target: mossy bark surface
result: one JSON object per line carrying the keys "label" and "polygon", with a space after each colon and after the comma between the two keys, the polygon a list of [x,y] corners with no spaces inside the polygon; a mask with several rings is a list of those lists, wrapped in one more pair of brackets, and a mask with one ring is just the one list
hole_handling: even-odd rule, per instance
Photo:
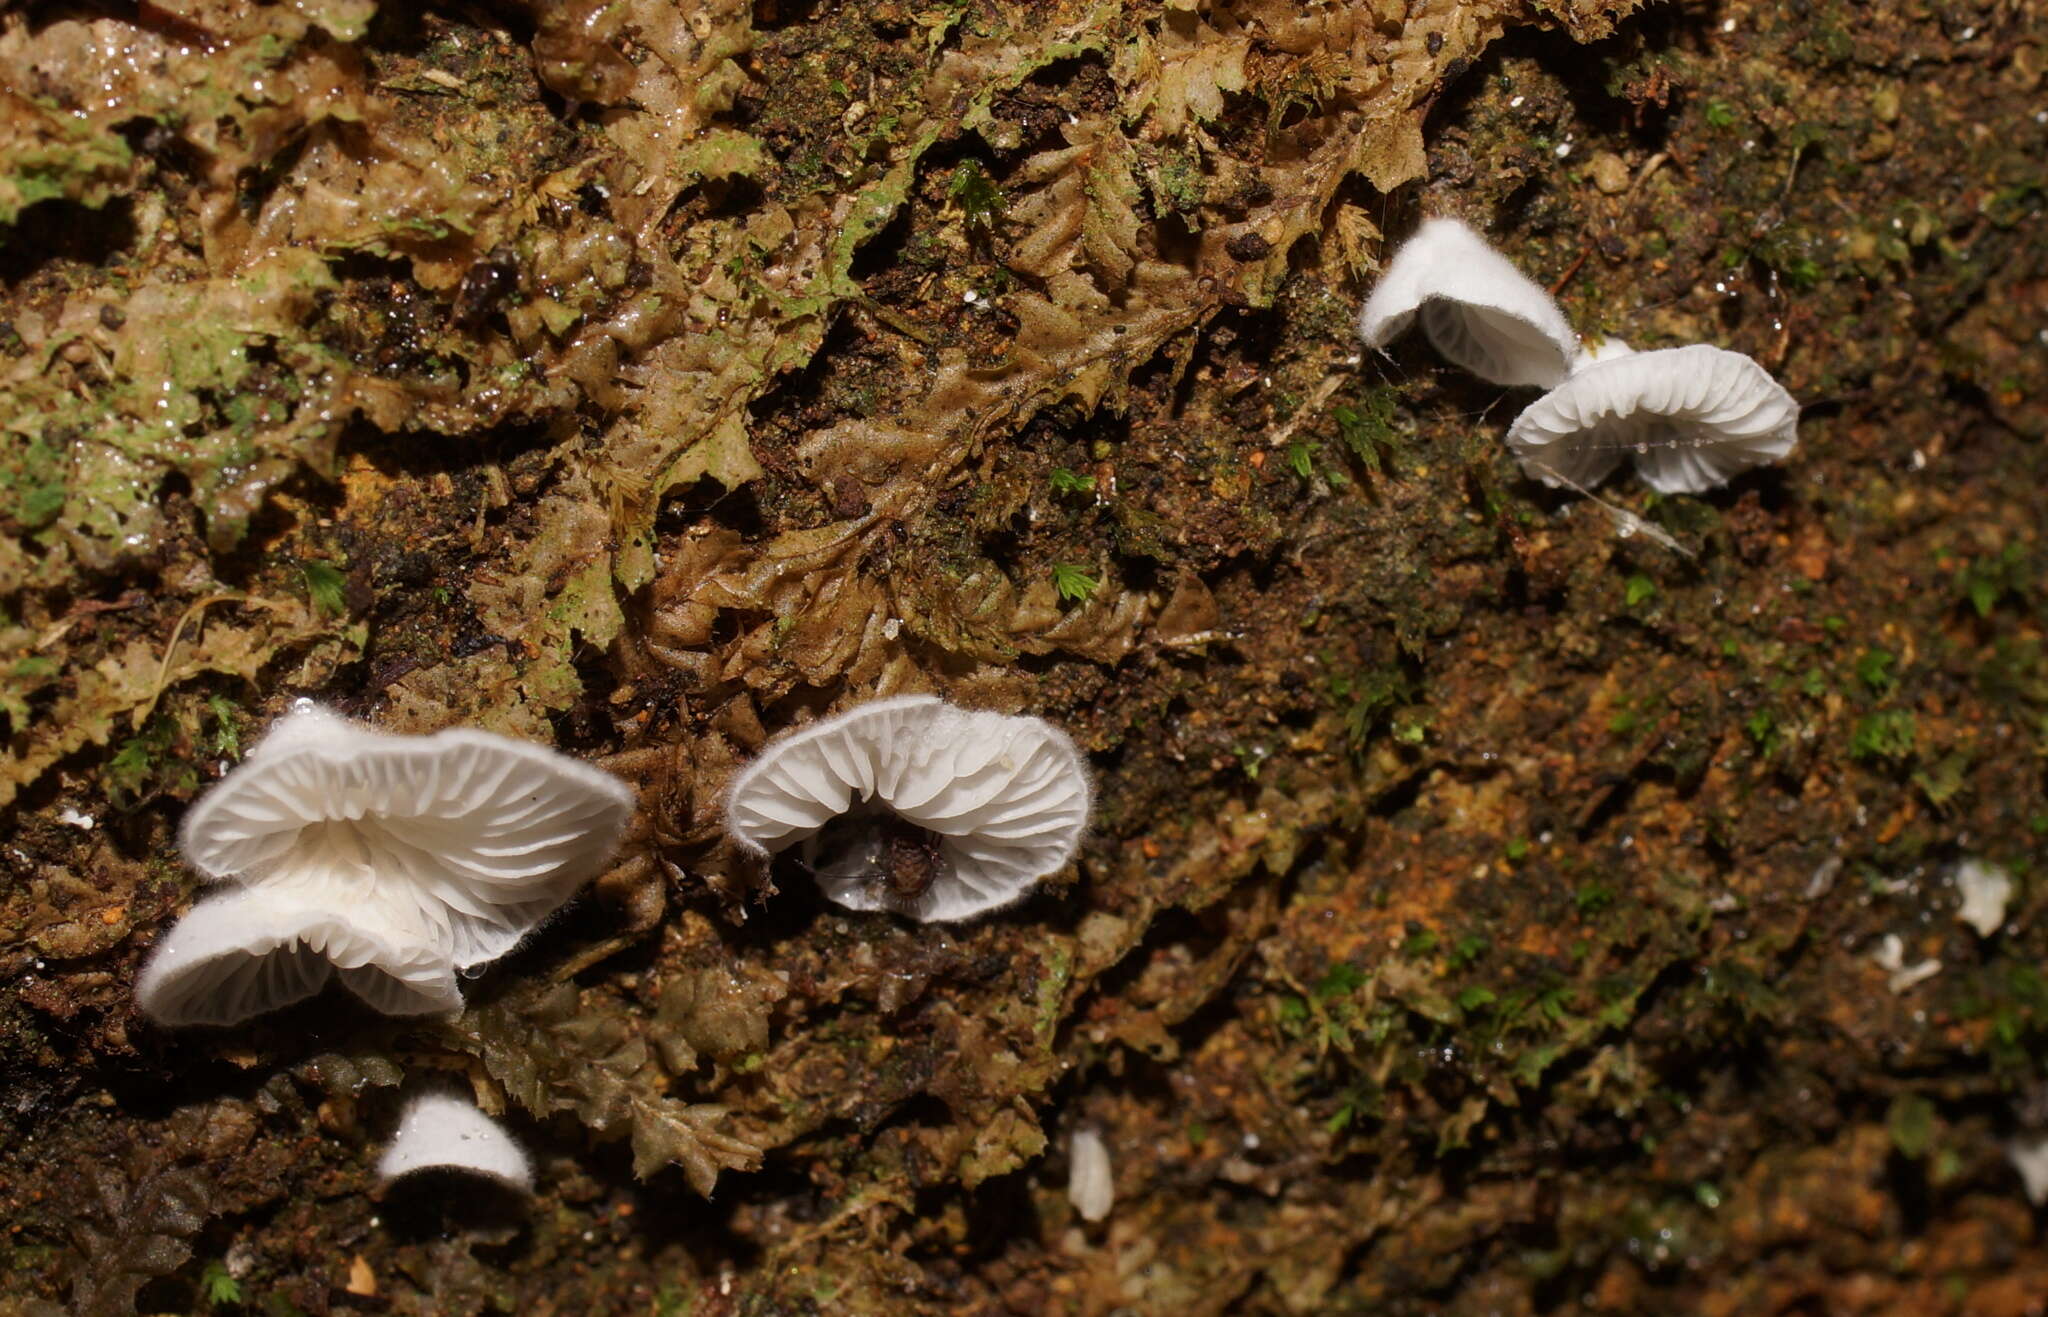
{"label": "mossy bark surface", "polygon": [[[2045,44],[2024,5],[1452,0],[932,3],[642,0],[443,4],[165,0],[134,7],[42,2],[0,16],[0,1313],[2026,1313],[2048,1287],[2048,1253],[2010,1152],[2048,1140],[2048,656]],[[166,1033],[133,1009],[141,960],[200,889],[174,849],[180,812],[300,695],[398,731],[471,724],[548,743],[626,776],[641,804],[620,863],[519,951],[470,982],[459,1019],[391,1022],[336,994],[233,1029]],[[923,927],[824,905],[799,867],[758,867],[721,837],[721,786],[772,734],[877,695],[915,691],[1054,720],[1089,754],[1100,806],[1079,862],[1022,905],[969,926]],[[1793,457],[1708,496],[1659,498],[1623,477],[1583,500],[1525,479],[1501,439],[1527,398],[1449,370],[1418,339],[1366,354],[1351,323],[1386,254],[1425,213],[1464,216],[1558,298],[1583,335],[1748,352],[1806,405]],[[539,1188],[526,1204],[443,1186],[376,1187],[371,1167],[406,1091],[433,1083],[470,1091],[534,1152]],[[1067,1201],[1068,1140],[1086,1127],[1110,1149],[1116,1203],[1092,1224]],[[2014,894],[1991,933],[1959,921],[1961,861],[2000,866]]]}

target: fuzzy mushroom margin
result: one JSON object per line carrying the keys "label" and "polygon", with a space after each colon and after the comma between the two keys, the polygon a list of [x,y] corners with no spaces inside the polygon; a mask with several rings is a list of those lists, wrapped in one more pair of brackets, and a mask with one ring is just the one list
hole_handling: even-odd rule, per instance
{"label": "fuzzy mushroom margin", "polygon": [[1424,334],[1444,359],[1483,379],[1501,386],[1551,388],[1566,380],[1578,348],[1578,339],[1554,299],[1469,226],[1453,218],[1427,219],[1397,251],[1359,313],[1359,332],[1366,346],[1380,351],[1419,322]]}
{"label": "fuzzy mushroom margin", "polygon": [[[801,844],[821,888],[831,900],[857,911],[891,911],[926,923],[965,920],[1011,905],[1071,860],[1087,827],[1093,790],[1084,760],[1068,736],[1041,718],[961,709],[931,695],[908,695],[871,701],[772,739],[734,779],[726,794],[726,831],[743,850],[764,858]],[[913,884],[892,881],[890,848],[908,846],[889,831],[904,826],[932,837],[931,871]]]}

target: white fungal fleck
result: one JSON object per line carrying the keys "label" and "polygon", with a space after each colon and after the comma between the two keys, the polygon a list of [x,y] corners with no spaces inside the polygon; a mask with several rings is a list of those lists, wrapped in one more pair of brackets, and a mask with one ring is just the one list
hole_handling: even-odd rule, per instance
{"label": "white fungal fleck", "polygon": [[1070,1138],[1068,1196],[1069,1202],[1086,1222],[1099,1222],[1107,1217],[1114,1202],[1114,1186],[1111,1161],[1107,1147],[1100,1135],[1092,1128],[1080,1128]]}
{"label": "white fungal fleck", "polygon": [[1362,309],[1358,326],[1366,346],[1380,350],[1419,321],[1426,336],[1445,359],[1497,385],[1551,388],[1565,379],[1578,341],[1552,297],[1466,225],[1452,218],[1427,219],[1396,253]]}
{"label": "white fungal fleck", "polygon": [[486,1116],[469,1101],[449,1094],[426,1094],[413,1099],[402,1114],[396,1132],[377,1163],[379,1180],[388,1182],[419,1171],[438,1169],[458,1171],[485,1177],[524,1193],[532,1189],[532,1169],[526,1154],[501,1126]]}
{"label": "white fungal fleck", "polygon": [[1762,367],[1744,355],[1705,345],[1630,353],[1586,365],[1523,411],[1511,426],[1506,440],[1529,474],[1554,487],[1567,482],[1592,487],[1631,456],[1643,481],[1661,493],[1699,493],[1724,484],[1744,470],[1783,459],[1795,447],[1798,404]]}
{"label": "white fungal fleck", "polygon": [[1572,141],[1568,140],[1561,143],[1554,149],[1554,153],[1557,158],[1562,159],[1567,158],[1572,152],[1574,144]]}
{"label": "white fungal fleck", "polygon": [[1803,893],[1803,900],[1816,900],[1831,889],[1844,866],[1843,856],[1835,855],[1822,862],[1813,872]]}
{"label": "white fungal fleck", "polygon": [[1902,994],[1923,981],[1939,973],[1943,967],[1939,959],[1929,959],[1910,966],[1904,963],[1904,943],[1897,934],[1888,934],[1872,954],[1873,961],[1888,974],[1887,985],[1893,994]]}
{"label": "white fungal fleck", "polygon": [[95,827],[96,821],[92,815],[80,812],[67,805],[60,808],[56,816],[58,823],[89,831]]}
{"label": "white fungal fleck", "polygon": [[1960,861],[1954,872],[1954,882],[1963,899],[1957,916],[1959,920],[1972,926],[1981,937],[1990,937],[2002,926],[2014,888],[2010,873],[2001,866],[1976,858]]}
{"label": "white fungal fleck", "polygon": [[856,911],[889,910],[926,922],[968,919],[1014,902],[1072,858],[1087,823],[1091,790],[1082,758],[1066,735],[1042,719],[960,709],[932,696],[903,696],[873,701],[774,739],[735,779],[727,795],[727,832],[745,849],[764,856],[799,845],[827,897]]}
{"label": "white fungal fleck", "polygon": [[2030,1202],[2037,1207],[2048,1203],[2048,1135],[2033,1135],[2013,1140],[2007,1147],[2008,1158],[2022,1178],[2025,1193]]}

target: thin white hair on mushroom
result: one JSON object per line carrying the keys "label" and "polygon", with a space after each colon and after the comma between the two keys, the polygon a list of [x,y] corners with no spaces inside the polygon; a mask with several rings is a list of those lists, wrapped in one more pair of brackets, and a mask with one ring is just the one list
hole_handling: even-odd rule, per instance
{"label": "thin white hair on mushroom", "polygon": [[524,1193],[532,1189],[532,1167],[526,1154],[499,1124],[484,1114],[471,1101],[450,1094],[430,1093],[414,1097],[404,1110],[393,1137],[376,1165],[379,1179],[387,1183],[413,1173],[432,1169],[457,1171],[485,1177]]}
{"label": "thin white hair on mushroom", "polygon": [[151,1019],[168,1026],[232,1024],[313,996],[336,974],[350,990],[378,1011],[399,1016],[460,1010],[461,995],[449,961],[428,945],[391,942],[339,913],[316,910],[261,888],[228,891],[198,903],[159,940],[135,985],[138,1004]]}
{"label": "thin white hair on mushroom", "polygon": [[854,910],[892,910],[924,922],[967,919],[1010,904],[1071,859],[1087,824],[1091,785],[1081,756],[1066,735],[1040,718],[963,710],[933,696],[902,696],[873,701],[774,739],[736,776],[727,796],[727,831],[742,848],[765,856],[801,843],[826,896]]}
{"label": "thin white hair on mushroom", "polygon": [[1661,493],[1699,493],[1722,485],[1745,470],[1784,459],[1795,447],[1799,404],[1748,356],[1707,345],[1692,346],[1626,353],[1588,363],[1523,411],[1508,430],[1507,442],[1527,472],[1548,485],[1594,485],[1631,455],[1643,480]]}
{"label": "thin white hair on mushroom", "polygon": [[608,773],[541,746],[465,727],[417,737],[382,733],[303,700],[278,722],[241,764],[189,810],[180,831],[185,858],[205,876],[287,890],[309,908],[347,910],[359,925],[378,928],[389,940],[437,946],[460,969],[502,956],[607,863],[622,834],[635,800],[629,787]]}
{"label": "thin white hair on mushroom", "polygon": [[1497,385],[1551,388],[1566,378],[1577,349],[1577,338],[1553,298],[1469,227],[1455,218],[1426,219],[1397,251],[1362,308],[1358,327],[1366,345],[1379,350],[1406,332],[1418,319],[1426,336],[1445,359]]}
{"label": "thin white hair on mushroom", "polygon": [[1635,349],[1619,338],[1608,337],[1584,342],[1579,346],[1574,356],[1571,369],[1573,373],[1600,362],[1615,360],[1635,354]]}

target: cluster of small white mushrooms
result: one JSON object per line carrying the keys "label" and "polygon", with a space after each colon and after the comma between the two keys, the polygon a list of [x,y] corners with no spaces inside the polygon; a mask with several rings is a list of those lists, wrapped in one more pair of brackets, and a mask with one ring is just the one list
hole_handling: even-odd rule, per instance
{"label": "cluster of small white mushrooms", "polygon": [[1360,332],[1367,346],[1380,350],[1416,323],[1444,358],[1491,383],[1547,389],[1512,422],[1506,441],[1528,474],[1548,485],[1589,489],[1631,457],[1642,481],[1661,493],[1699,493],[1725,484],[1743,471],[1784,459],[1795,447],[1798,404],[1757,362],[1742,354],[1705,345],[1637,352],[1613,339],[1583,350],[1554,299],[1457,219],[1426,220],[1396,254],[1361,311]]}
{"label": "cluster of small white mushrooms", "polygon": [[1039,718],[964,710],[933,696],[900,696],[865,703],[772,740],[730,786],[726,812],[728,834],[743,848],[762,857],[797,847],[827,897],[853,910],[893,912],[926,922],[969,919],[1013,903],[1072,858],[1088,822],[1091,788],[1082,757],[1065,734]]}
{"label": "cluster of small white mushrooms", "polygon": [[[159,941],[135,985],[139,1007],[161,1025],[227,1025],[311,997],[333,977],[387,1015],[419,1015],[461,1009],[457,975],[506,954],[608,862],[625,830],[635,796],[615,777],[547,748],[467,728],[418,737],[385,734],[302,699],[185,817],[179,839],[187,863],[227,890],[202,900]],[[825,895],[855,910],[890,910],[923,921],[968,919],[1011,903],[1071,859],[1089,818],[1090,780],[1073,743],[1043,720],[963,710],[932,696],[875,700],[775,739],[737,776],[726,801],[729,832],[743,849],[764,856],[799,844]],[[411,1101],[377,1167],[385,1182],[435,1167],[479,1175],[524,1193],[533,1183],[529,1160],[503,1129],[464,1098],[432,1093]]]}
{"label": "cluster of small white mushrooms", "polygon": [[300,700],[239,765],[186,813],[180,843],[188,864],[228,890],[199,902],[157,945],[136,986],[137,1002],[150,1017],[169,1025],[230,1024],[316,994],[332,976],[384,1014],[411,1015],[457,1010],[462,1004],[456,976],[505,954],[607,862],[623,832],[635,798],[627,786],[609,774],[539,746],[467,728],[414,738],[380,732]]}

